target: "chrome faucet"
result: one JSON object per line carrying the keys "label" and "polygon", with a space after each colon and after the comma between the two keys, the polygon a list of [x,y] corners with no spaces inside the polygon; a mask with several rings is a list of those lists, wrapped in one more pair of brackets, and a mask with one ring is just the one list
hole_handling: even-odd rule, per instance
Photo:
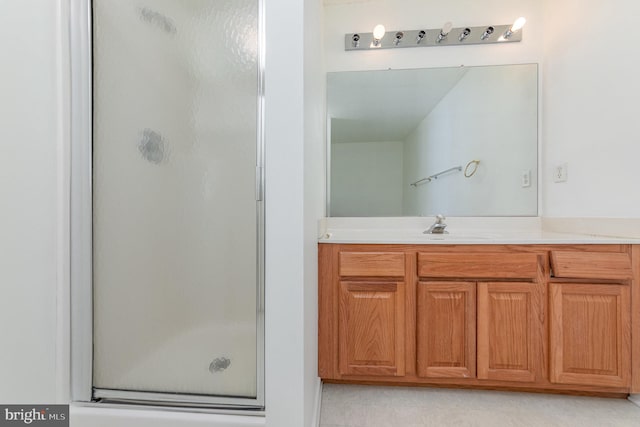
{"label": "chrome faucet", "polygon": [[448,224],[443,223],[443,220],[446,219],[442,214],[438,214],[436,217],[436,221],[425,231],[424,230],[423,234],[448,234],[448,231],[444,231]]}

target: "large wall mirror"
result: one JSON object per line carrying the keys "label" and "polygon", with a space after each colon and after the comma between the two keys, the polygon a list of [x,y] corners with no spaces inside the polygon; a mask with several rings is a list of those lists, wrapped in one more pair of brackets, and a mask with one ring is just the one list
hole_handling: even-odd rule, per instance
{"label": "large wall mirror", "polygon": [[328,73],[329,160],[328,165],[328,216],[341,217],[386,216],[420,216],[441,213],[451,216],[537,216],[538,124],[538,64],[515,65],[346,72]]}

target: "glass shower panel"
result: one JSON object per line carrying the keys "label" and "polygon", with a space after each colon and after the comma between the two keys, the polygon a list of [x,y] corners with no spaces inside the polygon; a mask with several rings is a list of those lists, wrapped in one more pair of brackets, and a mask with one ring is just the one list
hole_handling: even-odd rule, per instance
{"label": "glass shower panel", "polygon": [[95,389],[244,397],[257,397],[258,369],[259,210],[260,202],[256,202],[256,166],[259,162],[259,124],[258,0],[93,0],[93,271],[94,339],[93,381]]}

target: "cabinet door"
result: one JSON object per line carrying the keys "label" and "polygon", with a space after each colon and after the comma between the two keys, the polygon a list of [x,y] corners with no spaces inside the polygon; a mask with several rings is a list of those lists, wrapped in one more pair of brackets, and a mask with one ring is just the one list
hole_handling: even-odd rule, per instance
{"label": "cabinet door", "polygon": [[550,283],[551,295],[550,304],[551,318],[550,342],[551,362],[551,381],[556,383],[619,387],[627,387],[630,383],[630,345],[630,300],[629,287],[625,285],[599,284]]}
{"label": "cabinet door", "polygon": [[401,282],[350,282],[340,281],[339,323],[339,370],[341,375],[403,376],[405,372],[405,285]]}
{"label": "cabinet door", "polygon": [[474,378],[476,369],[475,345],[476,321],[475,282],[420,282],[418,286],[417,317],[417,364],[418,376],[436,378]]}
{"label": "cabinet door", "polygon": [[491,282],[478,283],[477,293],[478,302],[477,313],[478,331],[477,340],[478,350],[477,359],[478,379],[485,379],[507,381],[532,382],[536,380],[536,370],[537,360],[543,356],[540,348],[543,329],[542,310],[542,295],[541,286],[533,283]]}

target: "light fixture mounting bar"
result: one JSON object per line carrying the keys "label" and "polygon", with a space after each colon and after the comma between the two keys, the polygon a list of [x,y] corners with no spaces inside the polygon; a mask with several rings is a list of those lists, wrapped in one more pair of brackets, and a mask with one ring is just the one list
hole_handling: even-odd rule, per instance
{"label": "light fixture mounting bar", "polygon": [[[393,31],[387,31],[385,35],[380,41],[378,46],[373,46],[373,33],[351,33],[345,34],[345,51],[387,49],[392,49],[416,47],[455,46],[520,42],[522,39],[522,29],[512,33],[507,39],[503,35],[513,26],[510,24],[507,25],[491,25],[471,27],[462,27],[452,28],[446,37],[439,42],[437,40],[441,30],[440,28],[434,29],[425,29]],[[470,35],[459,41],[459,36],[467,28],[471,30]],[[396,44],[394,35],[398,33],[403,33],[403,38]],[[483,39],[482,38],[488,27],[492,27],[493,31]],[[418,37],[422,30],[427,34],[423,37]],[[358,35],[358,42],[354,44],[354,35]],[[416,40],[420,40],[419,44]]]}

